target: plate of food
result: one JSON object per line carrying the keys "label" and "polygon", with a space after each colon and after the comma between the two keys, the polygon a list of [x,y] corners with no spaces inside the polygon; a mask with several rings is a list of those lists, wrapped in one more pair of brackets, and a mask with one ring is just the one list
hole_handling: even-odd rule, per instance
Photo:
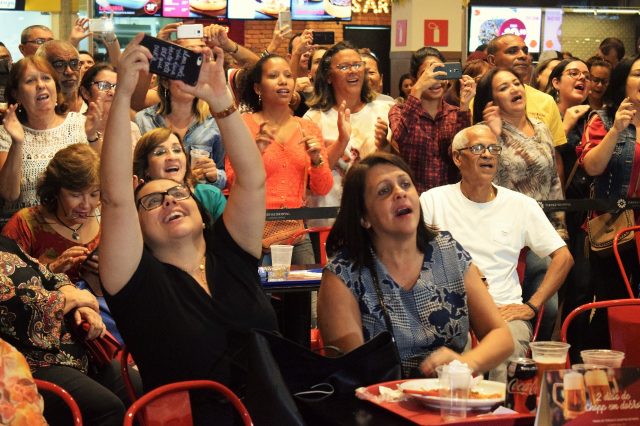
{"label": "plate of food", "polygon": [[[466,402],[467,409],[490,409],[495,405],[504,401],[506,388],[505,383],[483,380],[470,388],[469,397]],[[425,405],[436,408],[440,407],[442,403],[448,401],[448,397],[440,397],[440,386],[439,379],[434,378],[432,379],[418,379],[405,381],[397,386],[405,393],[418,400]]]}

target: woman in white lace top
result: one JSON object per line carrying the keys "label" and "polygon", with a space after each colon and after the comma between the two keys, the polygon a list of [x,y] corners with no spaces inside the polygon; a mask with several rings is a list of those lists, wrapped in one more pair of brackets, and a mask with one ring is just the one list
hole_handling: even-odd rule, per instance
{"label": "woman in white lace top", "polygon": [[59,85],[52,67],[45,59],[33,56],[24,58],[12,66],[6,91],[10,105],[0,128],[0,197],[2,201],[2,207],[0,211],[0,225],[4,225],[10,216],[21,208],[37,205],[36,184],[42,172],[58,150],[75,143],[89,143],[99,152],[101,144],[101,134],[95,131],[96,121],[100,119],[100,114],[90,108],[86,116],[72,112],[65,114],[66,108],[59,96]]}

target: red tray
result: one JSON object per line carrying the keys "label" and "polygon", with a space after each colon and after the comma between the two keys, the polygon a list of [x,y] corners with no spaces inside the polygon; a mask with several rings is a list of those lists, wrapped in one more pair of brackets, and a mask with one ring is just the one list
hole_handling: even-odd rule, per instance
{"label": "red tray", "polygon": [[[530,414],[520,414],[490,415],[485,412],[473,411],[469,411],[467,419],[446,422],[442,420],[439,410],[430,409],[414,399],[407,399],[409,400],[398,402],[389,402],[377,403],[373,401],[368,401],[396,414],[418,425],[462,425],[467,426],[476,424],[481,425],[510,426],[514,425],[521,426],[526,426],[533,425],[535,420],[535,416]],[[399,380],[372,385],[367,387],[367,391],[375,395],[379,395],[378,386],[383,386],[395,389],[397,385],[407,380]]]}

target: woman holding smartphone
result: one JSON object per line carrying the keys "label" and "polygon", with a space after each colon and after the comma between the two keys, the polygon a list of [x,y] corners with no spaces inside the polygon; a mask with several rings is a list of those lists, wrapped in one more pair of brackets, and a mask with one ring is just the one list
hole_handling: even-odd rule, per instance
{"label": "woman holding smartphone", "polygon": [[[246,332],[255,327],[272,330],[277,328],[275,315],[260,285],[257,268],[262,251],[261,242],[265,216],[265,174],[259,150],[237,111],[225,79],[222,49],[203,49],[203,63],[196,86],[173,82],[178,89],[192,95],[198,94],[207,104],[218,123],[227,154],[237,174],[222,218],[209,227],[203,218],[189,188],[171,179],[155,179],[140,185],[132,192],[132,154],[127,139],[128,108],[140,73],[148,72],[151,52],[139,44],[143,34],[139,34],[129,44],[121,57],[118,70],[121,78],[108,121],[101,161],[103,209],[100,274],[110,307],[124,339],[140,369],[146,391],[171,382],[200,379],[211,379],[222,383],[241,393],[245,383],[246,366],[234,354],[248,343],[243,339],[228,340],[232,331]],[[208,393],[191,392],[194,424],[208,424],[212,418],[220,424],[233,424],[231,409]]]}

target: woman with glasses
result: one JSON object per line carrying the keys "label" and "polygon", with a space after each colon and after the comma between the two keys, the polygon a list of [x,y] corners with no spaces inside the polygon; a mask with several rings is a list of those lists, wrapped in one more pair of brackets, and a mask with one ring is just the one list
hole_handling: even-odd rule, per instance
{"label": "woman with glasses", "polygon": [[[266,173],[267,209],[296,208],[304,206],[307,187],[313,195],[324,196],[332,189],[333,180],[320,130],[315,123],[294,116],[289,106],[295,83],[289,63],[282,56],[268,55],[261,58],[251,69],[244,73],[241,85],[240,102],[252,112],[242,115],[261,153]],[[302,221],[275,221],[266,223],[263,239],[263,249],[266,253],[265,264],[270,264],[269,247],[273,244],[286,244],[294,233],[304,228]],[[294,245],[292,264],[315,264],[315,256],[308,236],[302,236]],[[233,168],[227,167],[229,181],[232,186],[236,175]]]}
{"label": "woman with glasses", "polygon": [[[486,73],[478,84],[473,109],[473,122],[485,121],[500,139],[503,148],[499,160],[499,167],[493,183],[524,194],[538,201],[564,199],[562,188],[555,162],[555,150],[552,137],[548,127],[543,123],[527,116],[525,87],[520,78],[510,69],[493,68]],[[527,252],[525,276],[523,283],[523,300],[528,300],[534,294],[544,277],[549,262],[549,258],[540,258],[532,251]],[[557,296],[553,296],[545,305],[542,335],[542,340],[549,339],[557,312]],[[568,239],[564,211],[547,214],[553,226],[564,240]]]}
{"label": "woman with glasses", "polygon": [[[257,268],[262,252],[261,240],[265,221],[265,171],[259,150],[236,108],[226,82],[222,64],[224,56],[221,48],[203,48],[203,63],[196,86],[173,82],[181,92],[202,98],[218,122],[227,153],[236,173],[236,178],[221,220],[209,226],[187,186],[167,178],[149,180],[132,191],[132,155],[128,138],[129,106],[140,72],[148,72],[151,53],[139,43],[142,38],[141,33],[128,44],[118,64],[119,81],[105,134],[105,146],[101,158],[103,231],[100,250],[100,274],[109,305],[124,339],[140,369],[146,391],[171,382],[199,379],[217,380],[241,394],[246,378],[246,367],[236,353],[247,344],[242,333],[254,328],[273,330],[277,328],[275,315],[260,285]],[[191,392],[195,424],[209,424],[212,418],[219,424],[229,424],[233,422],[228,404],[221,404],[209,393]],[[241,332],[236,340],[233,331]]]}
{"label": "woman with glasses", "polygon": [[212,221],[216,220],[221,216],[226,204],[226,199],[218,187],[200,183],[194,179],[184,147],[177,135],[166,128],[155,128],[144,134],[138,141],[133,154],[133,174],[140,183],[148,182],[155,179],[170,179],[182,183],[191,189],[195,198],[199,201],[206,210]]}
{"label": "woman with glasses", "polygon": [[[110,63],[99,63],[89,68],[84,74],[80,84],[79,92],[81,96],[88,105],[94,104],[101,118],[96,124],[96,128],[91,130],[95,133],[103,134],[113,98],[117,85],[117,74],[115,69]],[[141,135],[137,124],[131,121],[130,126],[132,147],[135,147]]]}
{"label": "woman with glasses", "polygon": [[602,59],[598,56],[593,56],[586,61],[588,67],[591,74],[592,80],[591,90],[588,97],[589,104],[593,110],[602,109],[604,105],[603,100],[604,93],[606,92],[610,80],[612,69],[611,63]]}
{"label": "woman with glasses", "polygon": [[[140,111],[136,114],[135,121],[142,134],[159,127],[165,127],[170,129],[179,136],[191,161],[192,171],[196,180],[223,189],[227,186],[227,180],[224,164],[225,153],[220,134],[216,121],[211,115],[207,103],[192,94],[178,88],[176,81],[160,77],[157,93],[160,101],[157,105],[152,106]],[[205,154],[200,156],[196,159],[196,153]]]}
{"label": "woman with glasses", "polygon": [[0,196],[4,201],[0,215],[0,226],[4,225],[10,216],[22,208],[36,206],[39,202],[36,192],[37,181],[57,151],[74,143],[88,143],[99,153],[102,139],[93,132],[94,122],[99,118],[92,112],[86,117],[81,114],[70,112],[65,115],[66,107],[60,94],[60,87],[54,70],[47,60],[41,57],[31,56],[21,60],[14,64],[9,75],[9,81],[5,91],[10,106],[5,116],[3,125],[0,129]]}
{"label": "woman with glasses", "polygon": [[[332,170],[334,181],[333,187],[329,194],[321,197],[310,195],[308,204],[312,206],[339,206],[342,189],[342,178],[352,164],[381,148],[388,148],[388,111],[395,102],[375,99],[375,94],[369,86],[365,73],[365,64],[356,47],[344,40],[332,46],[325,53],[317,70],[314,82],[314,93],[307,103],[310,109],[303,117],[316,123],[320,127],[327,149],[329,166]],[[345,120],[340,120],[342,116],[349,117],[350,129],[343,125]],[[318,225],[322,224],[316,220],[308,222]]]}
{"label": "woman with glasses", "polygon": [[[580,163],[588,175],[594,176],[594,190],[596,199],[623,199],[640,197],[640,144],[638,144],[638,128],[640,128],[640,56],[621,60],[611,73],[611,80],[603,98],[605,108],[592,112],[588,120],[581,144],[577,149]],[[626,291],[614,257],[605,258],[591,252],[591,277],[590,284],[595,293],[597,301],[629,297]],[[635,250],[628,250],[621,253],[628,277],[637,277],[640,271]],[[634,286],[633,290],[637,297],[638,288]],[[639,212],[635,211],[637,225]],[[607,345],[609,342],[597,342]],[[603,335],[607,336],[605,329]]]}

